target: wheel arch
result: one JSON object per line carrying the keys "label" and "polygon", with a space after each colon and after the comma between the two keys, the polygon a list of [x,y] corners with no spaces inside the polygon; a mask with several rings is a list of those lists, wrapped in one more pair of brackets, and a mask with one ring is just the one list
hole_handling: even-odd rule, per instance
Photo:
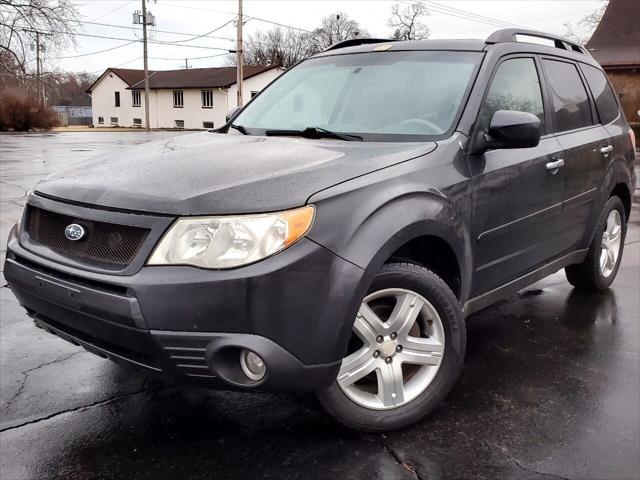
{"label": "wheel arch", "polygon": [[[412,262],[431,269],[445,280],[462,304],[467,298],[470,282],[471,260],[470,237],[466,222],[447,198],[435,192],[409,192],[404,195],[395,197],[385,204],[381,205],[355,226],[349,239],[343,243],[344,247],[335,252],[366,270],[358,294],[364,294],[374,276],[384,264],[396,259]],[[456,262],[452,266],[446,262]]]}
{"label": "wheel arch", "polygon": [[592,210],[581,244],[581,248],[587,248],[592,239],[599,216],[602,209],[608,200],[614,195],[620,197],[624,205],[626,220],[630,218],[633,188],[632,175],[627,165],[623,160],[619,158],[611,162],[601,182],[593,204]]}
{"label": "wheel arch", "polygon": [[389,262],[398,261],[414,263],[429,269],[443,279],[458,299],[460,298],[462,281],[459,260],[450,244],[440,236],[430,235],[424,235],[413,238],[401,246],[392,253],[385,263]]}
{"label": "wheel arch", "polygon": [[627,222],[630,218],[631,210],[632,198],[631,193],[627,184],[623,182],[618,182],[613,188],[608,198],[615,196],[619,197],[621,200],[625,209],[625,214]]}

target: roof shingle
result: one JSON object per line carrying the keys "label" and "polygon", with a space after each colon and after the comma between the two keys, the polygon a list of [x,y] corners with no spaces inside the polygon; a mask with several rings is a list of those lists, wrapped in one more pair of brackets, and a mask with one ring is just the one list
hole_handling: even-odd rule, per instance
{"label": "roof shingle", "polygon": [[[149,83],[150,89],[175,89],[198,88],[221,88],[228,87],[236,83],[236,67],[216,67],[214,68],[200,68],[176,70],[156,71],[149,71]],[[136,69],[110,68],[105,73],[111,71],[128,84],[130,89],[144,88],[144,71]],[[245,66],[243,72],[243,78],[246,79],[276,67],[272,66]],[[90,92],[104,74],[87,90]]]}
{"label": "roof shingle", "polygon": [[595,59],[602,65],[606,67],[640,66],[640,0],[610,0],[602,18],[586,47]]}

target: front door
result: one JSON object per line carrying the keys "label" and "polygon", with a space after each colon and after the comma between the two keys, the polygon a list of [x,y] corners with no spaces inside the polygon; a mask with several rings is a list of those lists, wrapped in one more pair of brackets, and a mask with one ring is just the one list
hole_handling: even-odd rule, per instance
{"label": "front door", "polygon": [[559,253],[555,238],[564,194],[565,172],[564,168],[549,168],[562,158],[562,149],[555,136],[546,134],[545,112],[537,60],[532,56],[520,56],[502,60],[496,68],[480,112],[479,121],[486,132],[491,117],[496,110],[516,110],[532,113],[541,118],[543,133],[539,146],[533,148],[489,150],[482,155],[469,157],[473,189],[472,239],[475,243],[474,255],[474,269],[471,296],[478,295],[510,281],[534,269]]}

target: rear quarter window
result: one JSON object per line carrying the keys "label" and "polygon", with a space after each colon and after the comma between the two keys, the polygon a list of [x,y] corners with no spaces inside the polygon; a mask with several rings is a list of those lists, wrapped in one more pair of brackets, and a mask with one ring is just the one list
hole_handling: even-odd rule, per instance
{"label": "rear quarter window", "polygon": [[590,104],[588,95],[577,68],[573,63],[544,59],[543,63],[549,91],[553,106],[553,111],[556,132],[561,132],[589,126],[593,124]]}
{"label": "rear quarter window", "polygon": [[583,72],[595,101],[596,106],[600,119],[603,124],[607,124],[614,120],[619,115],[619,108],[615,96],[605,75],[602,71],[595,67],[581,63],[580,67]]}

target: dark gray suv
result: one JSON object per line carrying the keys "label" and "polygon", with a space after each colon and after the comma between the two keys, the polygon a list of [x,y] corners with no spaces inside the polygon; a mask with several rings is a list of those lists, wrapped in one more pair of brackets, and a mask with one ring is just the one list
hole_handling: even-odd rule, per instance
{"label": "dark gray suv", "polygon": [[620,264],[634,186],[634,138],[603,71],[584,48],[563,39],[532,31],[500,30],[484,41],[462,40],[399,42],[364,39],[339,44],[287,71],[219,129],[146,144],[117,157],[100,158],[44,180],[29,197],[22,220],[10,233],[4,273],[13,291],[38,326],[96,354],[158,374],[214,388],[314,391],[327,411],[349,427],[376,432],[400,427],[419,420],[445,397],[460,372],[465,352],[465,317],[562,268],[575,288],[601,290],[612,284]]}

